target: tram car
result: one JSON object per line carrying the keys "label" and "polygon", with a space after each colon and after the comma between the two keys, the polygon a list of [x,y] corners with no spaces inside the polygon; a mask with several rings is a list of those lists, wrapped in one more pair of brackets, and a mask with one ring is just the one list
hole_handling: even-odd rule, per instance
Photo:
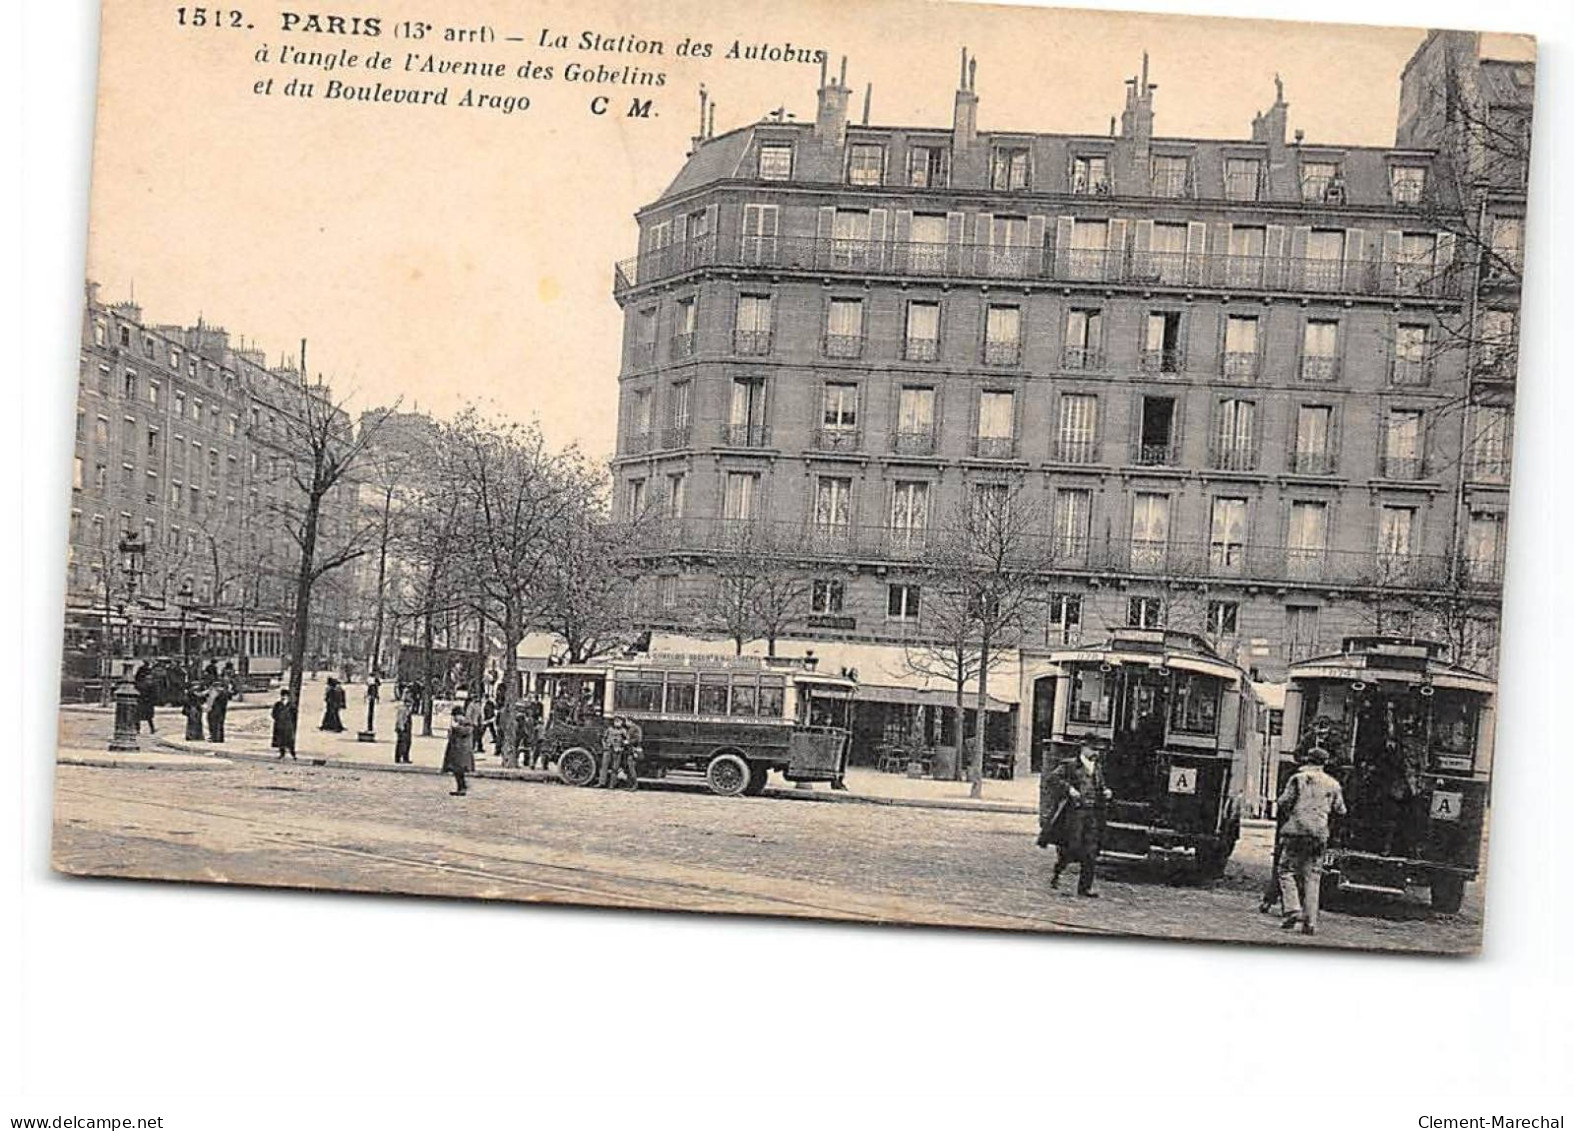
{"label": "tram car", "polygon": [[[1441,644],[1402,638],[1369,636],[1345,638],[1339,653],[1300,661],[1290,667],[1284,714],[1284,748],[1299,755],[1316,745],[1328,751],[1327,770],[1342,783],[1348,814],[1334,822],[1324,867],[1324,891],[1355,890],[1403,896],[1410,885],[1429,887],[1432,907],[1445,913],[1459,910],[1467,883],[1478,876],[1490,786],[1495,684],[1489,677],[1448,663]],[[1297,767],[1288,758],[1279,768],[1280,788]]]}
{"label": "tram car", "polygon": [[642,732],[636,766],[639,777],[663,777],[676,770],[700,773],[712,792],[722,795],[759,795],[773,770],[789,781],[844,783],[851,737],[850,720],[855,684],[850,678],[816,672],[812,663],[743,657],[653,655],[598,664],[553,667],[538,674],[536,687],[546,717],[542,740],[563,781],[582,787],[599,780],[602,735],[610,719],[621,715],[636,724]]}
{"label": "tram car", "polygon": [[1041,768],[1046,780],[1058,761],[1090,739],[1104,748],[1105,783],[1113,795],[1108,805],[1102,854],[1115,859],[1165,859],[1187,861],[1203,879],[1221,876],[1240,835],[1243,793],[1254,772],[1248,761],[1262,750],[1257,737],[1259,703],[1246,672],[1217,654],[1204,638],[1169,630],[1115,629],[1104,643],[1049,653],[1053,685],[1048,714],[1051,721]]}
{"label": "tram car", "polygon": [[101,608],[72,605],[66,609],[62,662],[62,701],[93,701],[105,694],[106,673],[109,687],[131,678],[144,666],[150,670],[160,705],[178,705],[184,701],[186,671],[205,669],[210,663],[219,671],[231,665],[243,690],[263,690],[283,675],[285,638],[278,622],[259,618],[240,619],[198,611],[182,616],[174,610],[142,607],[106,612]]}

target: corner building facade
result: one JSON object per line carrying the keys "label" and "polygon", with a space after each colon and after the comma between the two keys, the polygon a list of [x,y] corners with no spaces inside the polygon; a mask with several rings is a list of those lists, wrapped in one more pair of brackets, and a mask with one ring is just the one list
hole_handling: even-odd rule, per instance
{"label": "corner building facade", "polygon": [[718,136],[702,133],[670,188],[638,213],[640,254],[616,266],[615,295],[625,313],[615,505],[652,525],[651,626],[681,627],[730,543],[762,530],[814,580],[798,633],[819,641],[899,642],[923,635],[925,538],[972,489],[1015,483],[1041,502],[1045,599],[1022,644],[1023,688],[1033,652],[1133,624],[1196,631],[1263,680],[1357,632],[1416,630],[1429,596],[1456,592],[1479,627],[1468,639],[1493,647],[1502,556],[1502,508],[1470,509],[1460,487],[1467,479],[1507,497],[1506,431],[1484,446],[1465,405],[1470,357],[1449,345],[1474,293],[1474,265],[1458,244],[1436,150],[1317,144],[1286,137],[1288,107],[1281,91],[1240,141],[1157,137],[1148,70],[1128,82],[1119,131],[1106,136],[980,131],[975,64],[964,55],[951,128],[849,123],[847,83],[823,75],[813,124],[769,119]]}

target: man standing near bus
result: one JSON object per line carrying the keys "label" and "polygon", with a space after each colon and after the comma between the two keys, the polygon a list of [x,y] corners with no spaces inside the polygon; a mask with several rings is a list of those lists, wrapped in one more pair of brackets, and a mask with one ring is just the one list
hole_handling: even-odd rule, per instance
{"label": "man standing near bus", "polygon": [[1323,857],[1329,841],[1331,817],[1345,815],[1347,811],[1340,783],[1324,770],[1329,753],[1321,746],[1314,746],[1304,754],[1302,767],[1291,777],[1277,801],[1278,810],[1284,816],[1279,836],[1279,853],[1276,867],[1284,913],[1281,928],[1288,930],[1299,924],[1303,935],[1316,934]]}

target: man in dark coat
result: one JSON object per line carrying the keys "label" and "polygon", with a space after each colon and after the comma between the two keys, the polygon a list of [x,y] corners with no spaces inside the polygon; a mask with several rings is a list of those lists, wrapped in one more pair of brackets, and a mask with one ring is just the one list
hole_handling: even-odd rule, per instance
{"label": "man in dark coat", "polygon": [[186,721],[185,738],[194,741],[202,741],[204,737],[203,723],[204,703],[204,690],[193,682],[186,685],[183,709]]}
{"label": "man in dark coat", "polygon": [[474,729],[466,715],[464,706],[455,704],[450,720],[441,772],[454,774],[456,787],[451,796],[464,796],[467,792],[466,775],[475,770]]}
{"label": "man in dark coat", "polygon": [[281,761],[287,753],[292,760],[297,760],[295,748],[297,721],[297,710],[288,689],[281,689],[279,700],[271,707],[272,727],[271,746],[279,751],[278,757]]}
{"label": "man in dark coat", "polygon": [[407,688],[398,701],[394,723],[395,735],[394,762],[398,764],[409,764],[411,760],[411,751],[416,700],[413,690]]}
{"label": "man in dark coat", "polygon": [[229,684],[222,679],[213,684],[210,690],[207,706],[207,719],[209,739],[215,743],[223,743],[225,739],[225,724],[227,712],[227,706],[231,696]]}
{"label": "man in dark coat", "polygon": [[154,714],[158,696],[157,682],[149,665],[145,663],[139,666],[133,678],[133,682],[138,694],[138,731],[144,722],[148,725],[149,733],[156,733]]}
{"label": "man in dark coat", "polygon": [[329,676],[325,696],[325,709],[320,729],[325,731],[340,732],[344,730],[341,714],[346,705],[346,696],[342,686],[336,678]]}
{"label": "man in dark coat", "polygon": [[1064,760],[1047,773],[1041,786],[1040,809],[1041,831],[1037,842],[1041,848],[1054,844],[1058,850],[1050,887],[1058,887],[1061,874],[1073,861],[1079,866],[1077,895],[1097,899],[1094,889],[1097,857],[1100,849],[1106,805],[1112,794],[1105,784],[1101,761],[1101,747],[1085,741],[1077,755]]}

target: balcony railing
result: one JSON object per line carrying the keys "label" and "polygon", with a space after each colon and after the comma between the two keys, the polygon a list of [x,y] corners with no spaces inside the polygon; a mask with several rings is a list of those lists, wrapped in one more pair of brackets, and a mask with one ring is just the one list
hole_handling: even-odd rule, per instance
{"label": "balcony railing", "polygon": [[691,444],[691,426],[687,423],[671,425],[662,431],[662,446],[664,450],[677,450],[689,448]]}
{"label": "balcony railing", "polygon": [[861,357],[864,347],[864,335],[840,334],[827,333],[824,338],[824,353],[828,358],[855,359]]}
{"label": "balcony railing", "polygon": [[1160,375],[1178,375],[1184,371],[1184,359],[1182,351],[1178,349],[1144,349],[1139,352],[1139,367],[1142,373]]}
{"label": "balcony railing", "polygon": [[891,450],[893,454],[913,456],[930,456],[935,454],[937,446],[935,432],[931,430],[900,430],[891,434]]}
{"label": "balcony railing", "polygon": [[1302,357],[1300,367],[1300,376],[1303,381],[1325,383],[1337,381],[1340,371],[1340,357],[1308,354]]}
{"label": "balcony railing", "polygon": [[976,458],[1004,460],[1015,459],[1018,441],[1013,437],[975,436],[972,442],[972,453]]}
{"label": "balcony railing", "polygon": [[723,435],[724,445],[734,448],[768,448],[771,442],[771,430],[769,425],[761,424],[726,425]]}
{"label": "balcony railing", "polygon": [[1477,377],[1482,380],[1492,382],[1512,382],[1516,380],[1518,359],[1517,350],[1484,350],[1477,359],[1475,368]]}
{"label": "balcony railing", "polygon": [[748,356],[763,356],[771,353],[772,341],[772,332],[768,330],[737,330],[734,334],[734,352],[739,355]]}
{"label": "balcony railing", "polygon": [[904,340],[903,351],[903,359],[910,361],[936,361],[939,356],[939,340],[935,338],[915,338],[909,337]]}
{"label": "balcony railing", "polygon": [[1390,454],[1385,452],[1381,456],[1379,462],[1380,475],[1384,478],[1399,481],[1415,481],[1425,478],[1426,472],[1425,459],[1420,456]]}
{"label": "balcony railing", "polygon": [[1244,472],[1256,471],[1259,463],[1257,449],[1249,445],[1225,445],[1215,444],[1210,446],[1209,459],[1209,467],[1214,470]]}
{"label": "balcony railing", "polygon": [[1259,355],[1254,351],[1232,351],[1223,353],[1221,361],[1221,373],[1226,378],[1243,381],[1251,381],[1257,378],[1260,365]]}
{"label": "balcony railing", "polygon": [[1092,465],[1099,463],[1100,447],[1098,441],[1091,439],[1056,438],[1053,448],[1053,457],[1059,463],[1074,465]]}
{"label": "balcony railing", "polygon": [[983,358],[985,365],[996,366],[1015,366],[1020,363],[1022,350],[1020,341],[985,341]]}
{"label": "balcony railing", "polygon": [[623,447],[624,453],[630,455],[642,455],[652,451],[654,444],[653,432],[647,431],[633,432],[625,435]]}
{"label": "balcony railing", "polygon": [[1134,466],[1157,467],[1172,466],[1176,464],[1178,455],[1176,442],[1172,440],[1162,442],[1154,442],[1140,441],[1133,443],[1131,451],[1131,461]]}
{"label": "balcony railing", "polygon": [[834,427],[818,429],[815,434],[815,450],[830,453],[854,453],[863,451],[863,432],[857,428]]}
{"label": "balcony railing", "polygon": [[1431,362],[1424,358],[1408,358],[1396,356],[1390,359],[1389,382],[1397,386],[1424,386],[1429,383],[1431,374]]}
{"label": "balcony railing", "polygon": [[1457,299],[1463,295],[1466,274],[1458,263],[1439,268],[1429,262],[1396,261],[1379,258],[1343,259],[1174,251],[1127,251],[1122,248],[1088,248],[1068,246],[1014,247],[980,244],[758,236],[724,243],[712,239],[673,246],[616,264],[614,291],[620,297],[635,288],[708,267],[765,267],[779,270],[871,276],[1033,280],[1260,291],[1329,293]]}
{"label": "balcony railing", "polygon": [[1073,346],[1063,347],[1061,358],[1061,366],[1063,370],[1095,371],[1104,369],[1104,355],[1102,350],[1096,348]]}
{"label": "balcony railing", "polygon": [[1507,456],[1493,456],[1477,455],[1472,458],[1469,464],[1469,476],[1474,482],[1500,484],[1509,482],[1510,474],[1510,462]]}
{"label": "balcony railing", "polygon": [[[1246,584],[1258,582],[1433,590],[1460,585],[1490,591],[1501,584],[1501,563],[1494,557],[1458,559],[1443,555],[1385,553],[1233,542],[1190,542],[1147,539],[1093,539],[1043,530],[1021,540],[1010,555],[1014,567],[1034,572],[1085,571],[1102,575],[1206,580],[1214,577]],[[812,553],[845,560],[922,562],[939,547],[941,532],[920,526],[862,525],[814,520],[708,519],[687,517],[659,519],[640,524],[635,537],[646,552],[720,553],[774,548],[784,554]]]}
{"label": "balcony railing", "polygon": [[1308,451],[1294,450],[1290,453],[1289,470],[1295,474],[1319,476],[1333,475],[1335,469],[1335,459],[1330,451]]}

